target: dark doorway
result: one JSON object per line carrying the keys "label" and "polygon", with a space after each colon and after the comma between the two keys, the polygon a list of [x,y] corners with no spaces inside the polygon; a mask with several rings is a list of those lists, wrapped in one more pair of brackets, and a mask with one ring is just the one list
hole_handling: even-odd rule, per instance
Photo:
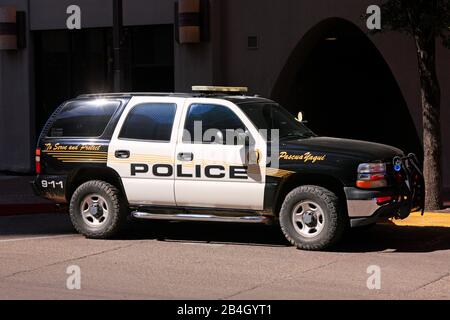
{"label": "dark doorway", "polygon": [[111,48],[112,38],[111,29],[97,28],[99,29],[86,29],[73,31],[63,30],[40,31],[35,33],[36,101],[36,127],[39,132],[52,112],[64,101],[84,93],[107,92],[112,88]]}
{"label": "dark doorway", "polygon": [[141,26],[127,27],[125,32],[127,41],[126,44],[129,54],[129,70],[127,70],[130,81],[128,85],[131,91],[144,92],[172,92],[174,89],[174,46],[173,25],[154,25],[152,26]]}
{"label": "dark doorway", "polygon": [[319,135],[357,139],[384,143],[398,147],[406,152],[414,152],[421,157],[422,151],[419,138],[405,101],[395,79],[381,54],[364,33],[356,26],[342,19],[333,18],[324,21],[308,32],[294,51],[281,74],[273,93],[273,98],[283,104],[294,114],[303,111],[309,127]]}
{"label": "dark doorway", "polygon": [[[37,136],[53,111],[63,102],[81,94],[113,92],[113,51],[112,28],[92,28],[79,30],[59,30],[39,31],[35,32],[36,104],[36,124]],[[124,28],[123,47],[124,51],[123,72],[125,76],[124,91],[137,91],[168,92],[174,90],[174,52],[173,25],[153,25],[151,26],[136,26]]]}

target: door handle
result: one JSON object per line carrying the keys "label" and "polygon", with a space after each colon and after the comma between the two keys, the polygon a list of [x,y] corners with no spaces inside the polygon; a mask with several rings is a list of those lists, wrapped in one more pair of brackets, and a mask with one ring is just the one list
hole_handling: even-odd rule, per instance
{"label": "door handle", "polygon": [[130,151],[126,150],[119,150],[115,151],[115,157],[119,159],[126,159],[130,157]]}
{"label": "door handle", "polygon": [[179,153],[177,157],[179,159],[177,160],[184,161],[193,161],[194,157],[193,153],[185,152],[181,152],[183,153]]}

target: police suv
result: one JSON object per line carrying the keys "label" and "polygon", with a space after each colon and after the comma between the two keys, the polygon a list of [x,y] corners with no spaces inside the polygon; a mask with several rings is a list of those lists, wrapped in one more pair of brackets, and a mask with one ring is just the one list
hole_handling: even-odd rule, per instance
{"label": "police suv", "polygon": [[302,119],[293,116],[276,102],[255,96],[244,95],[246,88],[216,87],[195,87],[192,94],[128,93],[85,95],[63,103],[48,120],[40,136],[36,151],[36,178],[33,182],[34,189],[40,195],[61,204],[69,204],[71,221],[78,232],[90,238],[103,239],[115,236],[123,227],[129,218],[139,219],[260,223],[279,222],[286,239],[299,248],[309,250],[322,250],[336,243],[348,226],[356,227],[374,224],[380,219],[388,217],[405,218],[414,210],[423,210],[424,188],[423,178],[415,156],[390,146],[375,143],[318,136],[306,127]]}

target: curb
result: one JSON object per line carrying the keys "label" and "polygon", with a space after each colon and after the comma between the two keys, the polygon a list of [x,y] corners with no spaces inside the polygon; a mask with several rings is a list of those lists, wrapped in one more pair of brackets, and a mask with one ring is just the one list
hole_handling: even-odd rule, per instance
{"label": "curb", "polygon": [[33,203],[35,204],[0,204],[0,216],[9,216],[16,215],[31,214],[54,213],[58,213],[65,212],[63,208],[59,207],[55,204],[49,203],[37,203],[39,204]]}
{"label": "curb", "polygon": [[403,226],[424,227],[446,227],[450,228],[450,213],[425,212],[423,216],[418,212],[413,212],[407,219],[401,220],[389,219],[388,222],[393,224],[397,226]]}

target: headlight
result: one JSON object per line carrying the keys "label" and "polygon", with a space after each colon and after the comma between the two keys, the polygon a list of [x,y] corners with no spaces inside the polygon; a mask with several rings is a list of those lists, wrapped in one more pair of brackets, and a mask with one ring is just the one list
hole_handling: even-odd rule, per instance
{"label": "headlight", "polygon": [[358,173],[357,184],[356,182],[357,187],[366,189],[386,187],[387,186],[386,173],[386,163],[363,163],[358,166],[358,170],[357,175]]}

